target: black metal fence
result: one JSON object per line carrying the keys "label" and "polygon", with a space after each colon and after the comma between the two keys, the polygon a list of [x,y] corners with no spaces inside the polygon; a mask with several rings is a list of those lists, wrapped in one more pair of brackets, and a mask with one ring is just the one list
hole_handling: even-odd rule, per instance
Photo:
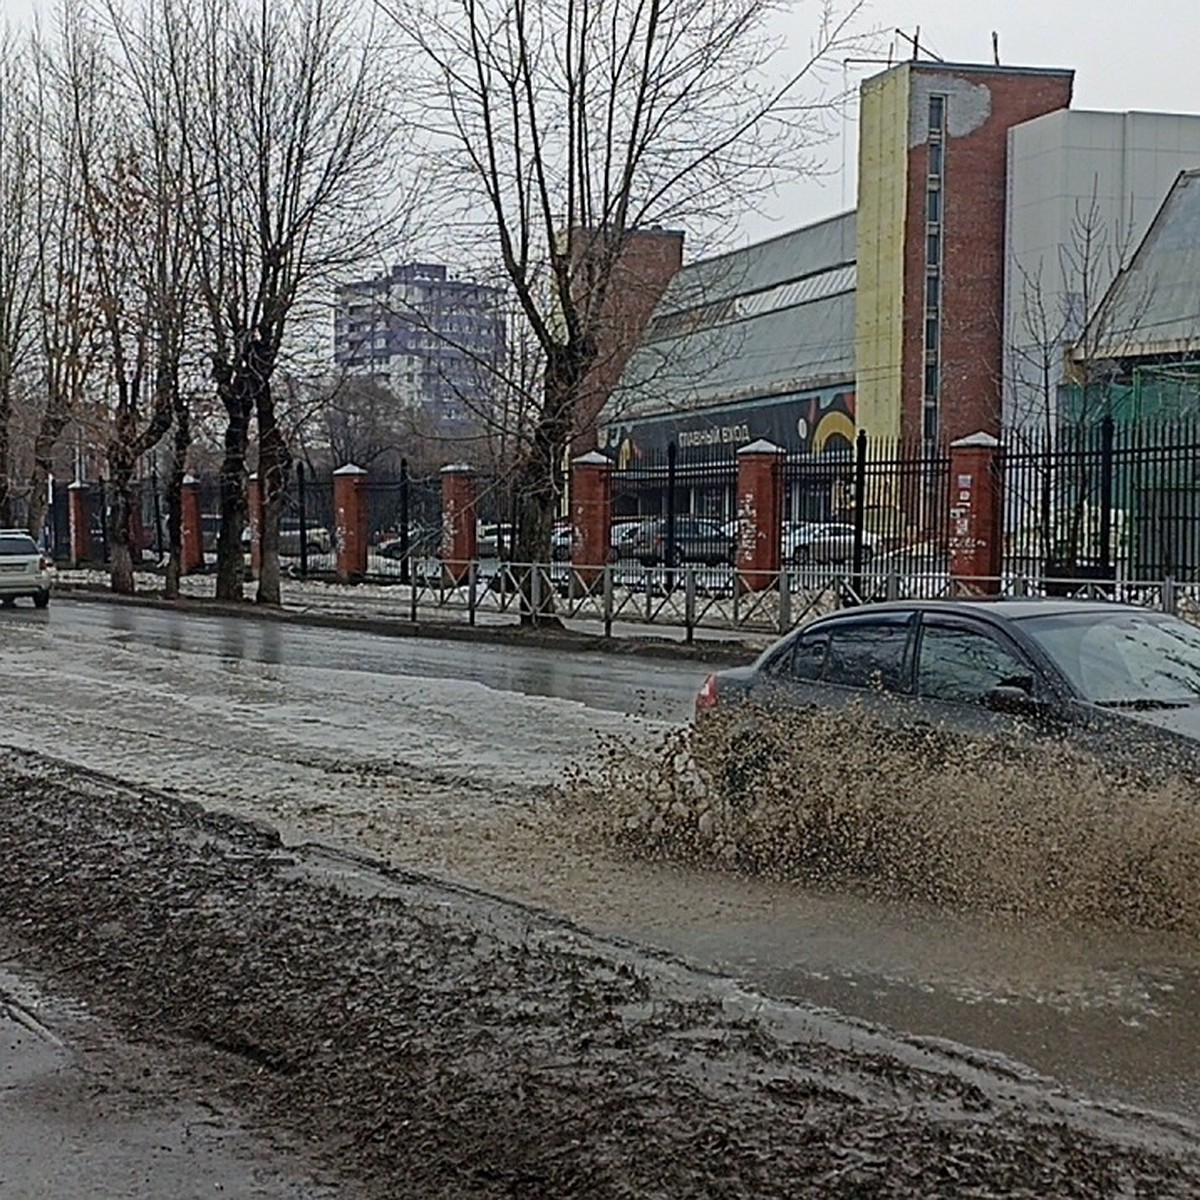
{"label": "black metal fence", "polygon": [[1005,488],[1005,567],[1008,572],[1064,580],[1200,580],[1200,425],[1193,419],[1122,426],[1108,417],[1094,423],[1059,427],[1051,432],[1007,433],[1002,451]]}
{"label": "black metal fence", "polygon": [[[1001,443],[1004,508],[1003,571],[1011,577],[1090,581],[1118,580],[1200,582],[1200,420],[1123,424],[1108,419],[1041,431],[1006,431]],[[781,456],[778,495],[782,566],[790,571],[820,570],[855,578],[945,576],[951,496],[950,452],[944,447],[890,443],[860,435],[854,444],[815,454]],[[609,561],[639,566],[731,567],[738,535],[737,454],[733,447],[682,449],[671,444],[662,454],[644,456],[613,470],[613,539]],[[370,574],[407,581],[412,561],[437,558],[442,540],[441,479],[437,472],[412,476],[404,463],[394,476],[372,472],[365,483]],[[286,572],[301,576],[334,573],[336,522],[333,475],[300,465],[287,483],[281,532],[281,554]],[[509,478],[477,476],[479,558],[511,561],[521,501]],[[166,483],[153,477],[142,482],[136,537],[143,564],[166,557]],[[91,561],[107,561],[107,484],[102,481],[86,485]],[[68,488],[56,485],[45,531],[47,546],[61,562],[71,557]],[[214,556],[220,521],[217,479],[199,478],[204,551]],[[562,561],[570,556],[570,537],[556,534],[550,557]]]}
{"label": "black metal fence", "polygon": [[[861,433],[853,448],[832,449],[828,453],[781,456],[781,484],[778,495],[782,566],[800,568],[833,567],[859,575],[869,569],[938,572],[946,569],[946,535],[949,506],[949,455],[945,449],[870,440]],[[613,493],[614,547],[620,550],[623,527],[632,522],[661,521],[664,556],[670,561],[686,558],[685,542],[699,524],[713,537],[718,526],[732,551],[738,517],[736,450],[691,456],[672,445],[661,455],[647,457],[615,471]]]}

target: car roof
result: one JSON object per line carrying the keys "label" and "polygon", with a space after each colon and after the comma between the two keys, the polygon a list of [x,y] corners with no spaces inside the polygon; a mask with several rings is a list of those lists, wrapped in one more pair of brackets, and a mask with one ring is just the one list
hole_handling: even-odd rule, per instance
{"label": "car roof", "polygon": [[971,615],[999,621],[1017,621],[1029,618],[1062,615],[1082,615],[1090,613],[1109,613],[1115,610],[1143,612],[1147,610],[1113,601],[1064,598],[981,598],[956,600],[918,599],[867,604],[830,614],[829,620],[839,616],[894,612],[911,612],[915,610],[931,613]]}

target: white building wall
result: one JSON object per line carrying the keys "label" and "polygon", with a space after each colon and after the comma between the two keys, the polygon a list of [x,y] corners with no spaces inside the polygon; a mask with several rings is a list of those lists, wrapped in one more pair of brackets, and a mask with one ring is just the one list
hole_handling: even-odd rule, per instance
{"label": "white building wall", "polygon": [[[1009,426],[1043,425],[1047,416],[1041,360],[1052,361],[1052,390],[1061,381],[1063,349],[1084,322],[1083,296],[1093,312],[1118,270],[1128,262],[1181,170],[1200,167],[1200,115],[1060,110],[1009,130],[1006,239],[1004,418]],[[1090,227],[1093,245],[1089,253],[1082,248],[1084,226]],[[1084,284],[1083,262],[1089,263]]]}

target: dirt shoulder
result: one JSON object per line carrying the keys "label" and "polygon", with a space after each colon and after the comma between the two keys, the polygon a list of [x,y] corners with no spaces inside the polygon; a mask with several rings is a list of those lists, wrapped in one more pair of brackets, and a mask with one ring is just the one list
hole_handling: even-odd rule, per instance
{"label": "dirt shoulder", "polygon": [[29,755],[7,752],[0,759],[0,928],[23,971],[82,999],[96,1015],[168,1057],[195,1087],[240,1111],[248,1122],[301,1138],[370,1195],[393,1197],[1013,1197],[1200,1196],[1200,1136],[1189,1126],[1085,1104],[1007,1065],[976,1058],[965,1050],[903,1041],[817,1011],[773,1003],[667,958],[592,936],[545,913],[315,847],[285,848],[272,831]]}

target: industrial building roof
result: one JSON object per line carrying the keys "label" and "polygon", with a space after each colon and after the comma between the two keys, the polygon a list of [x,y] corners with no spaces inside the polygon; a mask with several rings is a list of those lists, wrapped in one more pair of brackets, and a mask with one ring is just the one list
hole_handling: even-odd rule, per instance
{"label": "industrial building roof", "polygon": [[1072,352],[1076,360],[1138,358],[1200,352],[1200,190],[1200,170],[1186,170],[1179,174],[1127,268],[1119,273]]}
{"label": "industrial building roof", "polygon": [[850,212],[743,249],[684,266],[668,287],[600,419],[604,423],[698,409],[735,401],[790,393],[854,378],[855,214]]}

